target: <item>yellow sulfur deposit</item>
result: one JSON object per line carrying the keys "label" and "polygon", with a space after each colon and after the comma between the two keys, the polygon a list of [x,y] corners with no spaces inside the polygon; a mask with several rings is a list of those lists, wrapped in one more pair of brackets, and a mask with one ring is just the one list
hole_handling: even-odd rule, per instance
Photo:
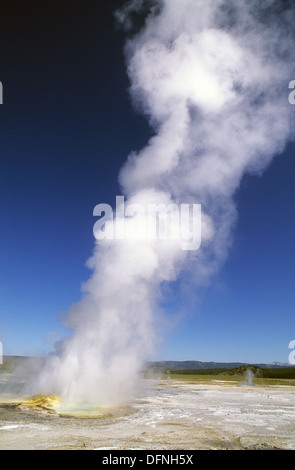
{"label": "yellow sulfur deposit", "polygon": [[27,408],[35,408],[50,409],[57,405],[59,402],[59,400],[57,396],[51,395],[37,394],[39,395],[34,395],[25,399],[26,400],[22,401],[21,405]]}
{"label": "yellow sulfur deposit", "polygon": [[7,406],[14,406],[20,409],[27,409],[45,412],[50,413],[55,413],[54,407],[60,404],[58,396],[42,394],[37,394],[39,395],[34,395],[30,397],[25,398],[16,400],[16,399],[7,399],[1,401],[0,405],[4,407]]}
{"label": "yellow sulfur deposit", "polygon": [[72,417],[81,418],[106,418],[130,414],[130,409],[127,407],[112,408],[104,407],[97,407],[86,404],[76,404],[62,403],[59,397],[54,395],[38,394],[18,400],[6,400],[0,403],[0,405],[4,407],[13,405],[22,410],[28,410],[45,413],[55,414]]}

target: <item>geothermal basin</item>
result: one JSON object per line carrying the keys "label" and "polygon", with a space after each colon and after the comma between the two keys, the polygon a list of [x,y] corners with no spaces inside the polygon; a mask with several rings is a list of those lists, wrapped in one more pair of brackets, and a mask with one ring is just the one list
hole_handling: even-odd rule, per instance
{"label": "geothermal basin", "polygon": [[6,399],[2,400],[0,407],[0,449],[26,450],[65,449],[161,450],[172,449],[176,450],[251,449],[265,450],[272,449],[295,450],[295,387],[290,385],[273,385],[261,384],[251,387],[247,383],[219,379],[197,380],[172,378],[168,381],[164,379],[148,380],[146,391],[133,403],[128,406],[110,409],[92,409],[86,406],[80,410],[69,405],[64,406],[53,398],[36,400]]}

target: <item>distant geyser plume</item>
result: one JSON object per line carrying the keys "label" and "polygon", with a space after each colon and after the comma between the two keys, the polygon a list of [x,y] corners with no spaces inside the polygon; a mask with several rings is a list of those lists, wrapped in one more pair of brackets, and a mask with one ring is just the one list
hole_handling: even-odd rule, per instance
{"label": "distant geyser plume", "polygon": [[[115,14],[128,33],[125,50],[131,97],[135,105],[148,119],[154,135],[139,153],[132,152],[118,175],[126,204],[176,203],[202,204],[202,239],[200,250],[182,250],[178,239],[163,240],[140,237],[136,239],[105,239],[96,241],[94,252],[89,264],[93,272],[84,289],[82,300],[71,307],[67,315],[66,324],[74,333],[60,343],[38,379],[38,391],[60,395],[67,402],[84,402],[102,405],[122,404],[132,398],[143,362],[151,353],[156,342],[158,302],[163,284],[186,275],[198,285],[208,280],[226,258],[236,213],[233,197],[244,174],[263,172],[274,156],[282,152],[286,144],[293,136],[295,111],[288,101],[288,83],[294,78],[294,2],[274,0],[164,0],[150,2],[133,0]],[[117,223],[132,224],[134,217],[124,218],[124,214],[119,213]],[[144,12],[148,12],[144,24],[139,28]]]}

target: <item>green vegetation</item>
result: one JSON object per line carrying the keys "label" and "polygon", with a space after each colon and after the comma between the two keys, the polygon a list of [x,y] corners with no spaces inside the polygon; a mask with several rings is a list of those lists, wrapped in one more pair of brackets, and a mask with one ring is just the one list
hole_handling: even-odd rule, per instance
{"label": "green vegetation", "polygon": [[195,369],[166,368],[161,366],[153,366],[150,370],[155,374],[161,375],[165,379],[169,379],[187,381],[212,381],[217,380],[224,381],[247,382],[246,375],[248,370],[251,370],[253,377],[253,383],[257,385],[295,385],[295,367],[267,368],[251,365],[247,365],[233,368]]}
{"label": "green vegetation", "polygon": [[[264,367],[253,365],[240,365],[237,367],[229,367],[229,363],[226,367],[212,367],[213,364],[217,366],[217,363],[200,363],[202,368],[190,368],[198,363],[194,361],[187,361],[180,364],[185,364],[189,368],[173,367],[174,364],[179,364],[181,363],[172,363],[164,364],[151,364],[147,366],[144,373],[146,377],[153,376],[161,377],[166,380],[171,379],[185,381],[223,381],[246,382],[246,372],[251,369],[254,384],[259,385],[295,385],[295,367],[276,367],[272,368],[268,366]],[[2,374],[12,374],[15,370],[20,371],[29,375],[41,367],[44,359],[13,356],[5,356],[3,363],[0,367],[0,379]],[[205,364],[210,366],[207,368],[203,367]],[[231,365],[238,364],[233,362]]]}

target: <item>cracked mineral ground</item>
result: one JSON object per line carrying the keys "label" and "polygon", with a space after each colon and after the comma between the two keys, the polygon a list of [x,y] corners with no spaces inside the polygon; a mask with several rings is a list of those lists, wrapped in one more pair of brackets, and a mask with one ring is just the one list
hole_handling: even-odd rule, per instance
{"label": "cracked mineral ground", "polygon": [[147,381],[146,391],[133,403],[126,407],[103,409],[86,407],[78,409],[61,404],[52,397],[41,396],[28,399],[2,399],[0,407],[0,449],[36,449],[70,449],[159,450],[172,449],[176,450],[221,449],[256,449],[260,450],[277,449],[287,450],[295,448],[295,387],[288,385],[276,385],[260,384],[252,386],[234,380],[228,381],[215,379],[201,380],[160,379],[156,381]]}

